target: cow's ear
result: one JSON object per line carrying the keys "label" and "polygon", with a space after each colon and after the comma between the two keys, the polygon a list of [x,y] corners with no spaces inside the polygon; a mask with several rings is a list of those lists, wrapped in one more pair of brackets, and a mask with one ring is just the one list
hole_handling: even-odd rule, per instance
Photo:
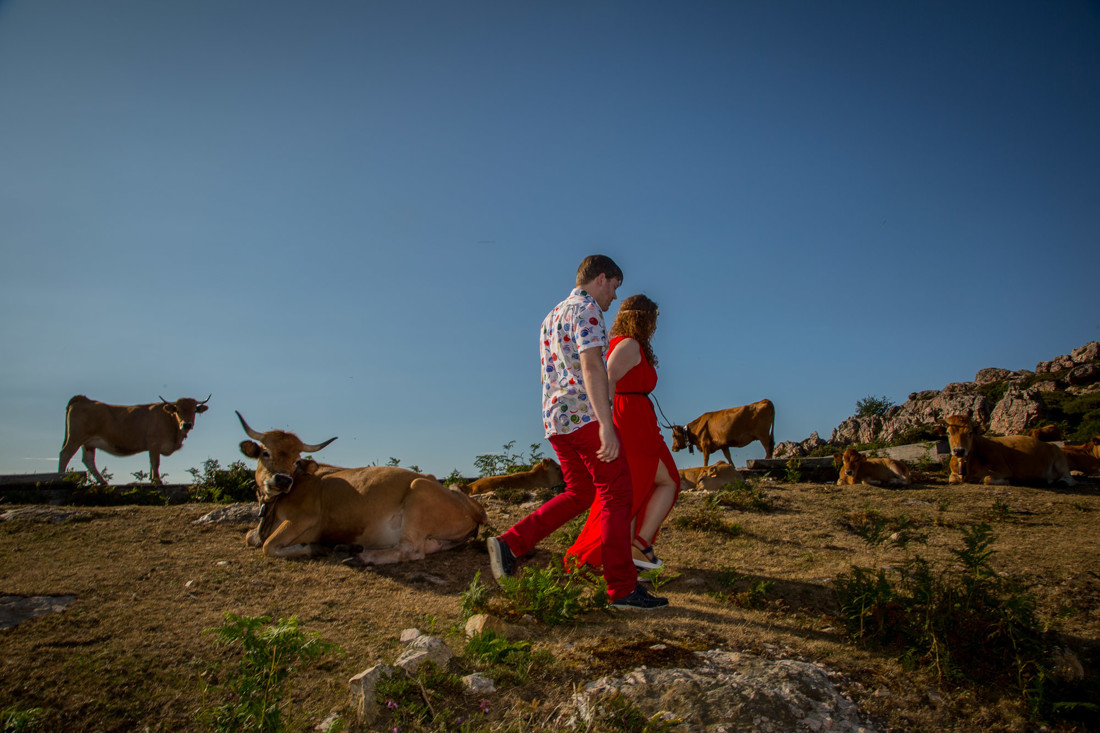
{"label": "cow's ear", "polygon": [[937,424],[934,426],[932,431],[935,436],[939,438],[945,438],[947,433],[946,429],[946,425],[941,421],[937,421]]}
{"label": "cow's ear", "polygon": [[206,405],[199,405],[196,409],[196,413],[202,413],[208,410],[210,408]]}
{"label": "cow's ear", "polygon": [[171,414],[177,413],[177,409],[175,403],[168,403],[166,402],[162,404],[162,408],[167,412]]}
{"label": "cow's ear", "polygon": [[843,454],[838,452],[833,455],[834,464],[838,466],[842,464],[843,460]]}
{"label": "cow's ear", "polygon": [[259,458],[262,452],[262,449],[260,445],[253,441],[242,441],[240,444],[240,451],[246,456],[254,459]]}
{"label": "cow's ear", "polygon": [[315,473],[319,467],[319,464],[311,458],[300,458],[295,465],[295,473],[300,473],[308,475],[311,475]]}

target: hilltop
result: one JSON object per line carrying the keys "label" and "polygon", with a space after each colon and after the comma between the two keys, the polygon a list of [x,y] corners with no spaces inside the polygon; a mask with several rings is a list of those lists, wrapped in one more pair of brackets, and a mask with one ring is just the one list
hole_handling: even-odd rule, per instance
{"label": "hilltop", "polygon": [[1019,434],[1042,425],[1057,424],[1066,441],[1086,441],[1100,434],[1100,342],[1093,341],[1075,349],[1069,354],[1038,363],[1034,370],[1011,370],[994,367],[980,369],[972,381],[951,383],[939,390],[929,389],[911,393],[903,405],[890,405],[887,400],[868,398],[863,409],[840,423],[827,440],[822,440],[816,432],[801,442],[785,441],[776,446],[775,457],[803,456],[849,445],[880,447],[936,439],[934,430],[937,422],[952,414],[969,414],[991,434],[1004,435]]}

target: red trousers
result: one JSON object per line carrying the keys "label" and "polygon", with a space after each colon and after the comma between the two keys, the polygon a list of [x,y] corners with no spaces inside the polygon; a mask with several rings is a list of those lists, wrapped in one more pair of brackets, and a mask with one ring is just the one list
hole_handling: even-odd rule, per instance
{"label": "red trousers", "polygon": [[568,434],[551,436],[549,440],[559,459],[566,487],[564,492],[548,501],[500,536],[517,558],[530,551],[543,539],[591,506],[596,495],[602,497],[600,520],[603,552],[603,572],[611,602],[630,594],[637,586],[637,570],[633,563],[630,528],[633,492],[628,465],[623,454],[608,464],[596,457],[600,445],[599,424],[594,422]]}

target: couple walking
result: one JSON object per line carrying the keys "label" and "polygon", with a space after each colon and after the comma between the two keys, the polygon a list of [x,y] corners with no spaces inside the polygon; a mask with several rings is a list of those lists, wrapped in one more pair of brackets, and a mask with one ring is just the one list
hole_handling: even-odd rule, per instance
{"label": "couple walking", "polygon": [[[517,559],[558,528],[591,507],[586,524],[566,556],[581,565],[602,566],[612,607],[645,610],[667,606],[667,599],[652,595],[638,583],[638,569],[662,566],[651,546],[679,491],[679,478],[672,456],[662,438],[647,394],[656,386],[655,360],[650,344],[658,313],[656,304],[642,294],[624,299],[608,339],[602,315],[616,298],[623,271],[607,256],[591,255],[578,268],[575,289],[545,317],[541,332],[542,402],[545,434],[559,458],[566,485],[565,491],[545,503],[501,535],[487,540],[492,571],[496,579],[514,573]],[[603,351],[609,349],[605,367]]]}

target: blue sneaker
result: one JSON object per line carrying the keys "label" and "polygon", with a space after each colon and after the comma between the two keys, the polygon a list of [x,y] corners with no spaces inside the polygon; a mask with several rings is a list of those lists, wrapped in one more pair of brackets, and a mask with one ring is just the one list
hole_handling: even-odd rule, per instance
{"label": "blue sneaker", "polygon": [[642,610],[649,610],[669,606],[668,598],[655,596],[644,589],[641,585],[637,585],[634,591],[624,597],[610,603],[611,608]]}
{"label": "blue sneaker", "polygon": [[491,570],[494,578],[498,580],[503,577],[512,577],[516,567],[516,559],[506,542],[496,537],[490,537],[487,541],[487,546],[489,553]]}

